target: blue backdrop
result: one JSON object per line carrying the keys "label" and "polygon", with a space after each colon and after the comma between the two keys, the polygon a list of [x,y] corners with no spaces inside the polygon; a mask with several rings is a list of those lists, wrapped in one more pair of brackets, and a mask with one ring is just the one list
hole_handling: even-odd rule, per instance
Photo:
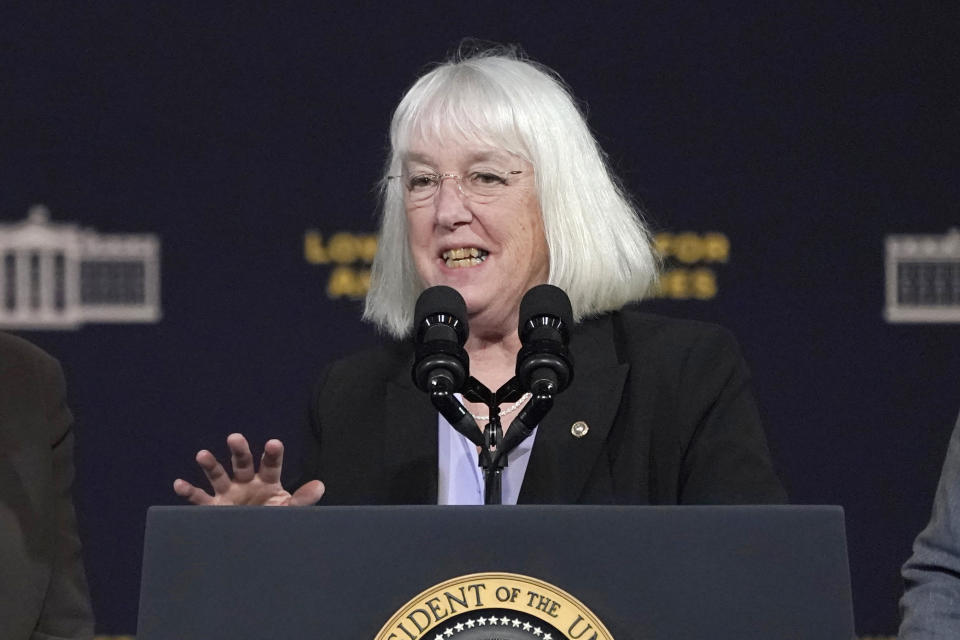
{"label": "blue backdrop", "polygon": [[225,434],[238,429],[258,443],[269,437],[285,438],[294,452],[310,386],[324,362],[376,339],[358,320],[365,268],[391,109],[426,64],[444,58],[464,35],[522,44],[532,57],[556,69],[571,84],[615,170],[645,207],[676,272],[648,310],[720,322],[737,333],[746,354],[779,470],[794,502],[842,504],[846,510],[857,625],[860,634],[894,634],[901,586],[898,570],[926,519],[950,429],[960,408],[958,324],[898,325],[884,321],[883,242],[890,233],[943,233],[958,222],[957,11],[946,3],[837,4],[799,8],[793,3],[595,5],[533,2],[512,4],[182,3],[34,3],[0,8],[0,222],[21,220],[32,203],[47,203],[54,221],[75,221],[104,233],[157,233],[161,241],[163,319],[155,324],[88,324],[71,332],[23,332],[64,361],[79,431],[78,507],[99,633],[134,633],[144,517],[148,505],[178,503],[170,485],[176,476],[200,480],[191,460],[200,447],[223,453]]}

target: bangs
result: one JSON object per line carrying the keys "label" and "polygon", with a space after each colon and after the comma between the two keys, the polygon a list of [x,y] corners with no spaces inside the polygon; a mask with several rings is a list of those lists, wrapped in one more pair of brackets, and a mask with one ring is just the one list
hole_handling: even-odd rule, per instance
{"label": "bangs", "polygon": [[531,162],[529,147],[519,125],[524,118],[517,113],[516,98],[486,75],[464,65],[453,68],[439,69],[427,76],[412,89],[398,108],[392,126],[392,144],[395,161],[406,156],[413,141],[421,140],[429,144],[446,144],[453,143],[476,144],[501,149]]}

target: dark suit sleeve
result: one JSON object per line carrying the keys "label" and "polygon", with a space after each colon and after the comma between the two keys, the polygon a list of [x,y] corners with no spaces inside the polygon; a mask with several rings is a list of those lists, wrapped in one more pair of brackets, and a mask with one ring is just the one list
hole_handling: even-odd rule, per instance
{"label": "dark suit sleeve", "polygon": [[73,450],[74,440],[72,415],[66,405],[64,378],[59,364],[51,358],[44,358],[39,365],[41,400],[40,410],[44,412],[52,451],[52,504],[54,512],[54,538],[52,548],[52,566],[49,583],[39,621],[31,640],[76,639],[93,638],[93,619],[81,555],[81,549],[72,497],[74,474]]}
{"label": "dark suit sleeve", "polygon": [[754,504],[786,502],[786,495],[773,469],[771,458],[755,401],[749,386],[749,373],[736,342],[728,332],[718,327],[712,327],[689,348],[682,367],[679,393],[682,424],[695,425],[681,464],[679,502],[687,504]]}
{"label": "dark suit sleeve", "polygon": [[324,480],[320,464],[320,455],[322,428],[319,409],[320,399],[329,377],[331,367],[327,365],[323,370],[311,391],[304,422],[305,427],[301,434],[300,439],[296,444],[300,450],[299,463],[296,467],[288,466],[284,473],[284,485],[291,493],[304,484],[315,479]]}

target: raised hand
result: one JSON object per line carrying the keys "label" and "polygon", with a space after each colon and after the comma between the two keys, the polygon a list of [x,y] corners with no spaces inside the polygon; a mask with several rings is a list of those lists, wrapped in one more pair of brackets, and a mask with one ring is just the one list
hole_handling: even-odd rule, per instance
{"label": "raised hand", "polygon": [[230,450],[233,473],[232,479],[213,454],[206,450],[198,451],[196,460],[206,475],[214,492],[213,496],[183,479],[176,479],[173,484],[174,492],[195,505],[246,505],[301,506],[315,504],[323,496],[324,486],[318,479],[307,482],[292,494],[283,488],[280,482],[284,448],[282,442],[276,439],[268,440],[265,444],[259,470],[255,470],[253,458],[247,441],[242,434],[234,433],[227,437],[227,443]]}

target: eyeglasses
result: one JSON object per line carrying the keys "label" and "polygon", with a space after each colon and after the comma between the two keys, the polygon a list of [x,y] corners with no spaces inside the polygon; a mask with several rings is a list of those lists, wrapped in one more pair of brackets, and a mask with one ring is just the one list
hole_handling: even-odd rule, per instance
{"label": "eyeglasses", "polygon": [[508,171],[503,172],[490,169],[479,169],[464,175],[452,173],[418,173],[407,176],[388,176],[389,179],[401,180],[408,194],[410,202],[414,204],[422,204],[428,202],[435,196],[444,180],[450,178],[455,180],[462,195],[475,202],[484,203],[492,201],[501,196],[509,189],[512,183],[512,177],[524,173],[520,170]]}

